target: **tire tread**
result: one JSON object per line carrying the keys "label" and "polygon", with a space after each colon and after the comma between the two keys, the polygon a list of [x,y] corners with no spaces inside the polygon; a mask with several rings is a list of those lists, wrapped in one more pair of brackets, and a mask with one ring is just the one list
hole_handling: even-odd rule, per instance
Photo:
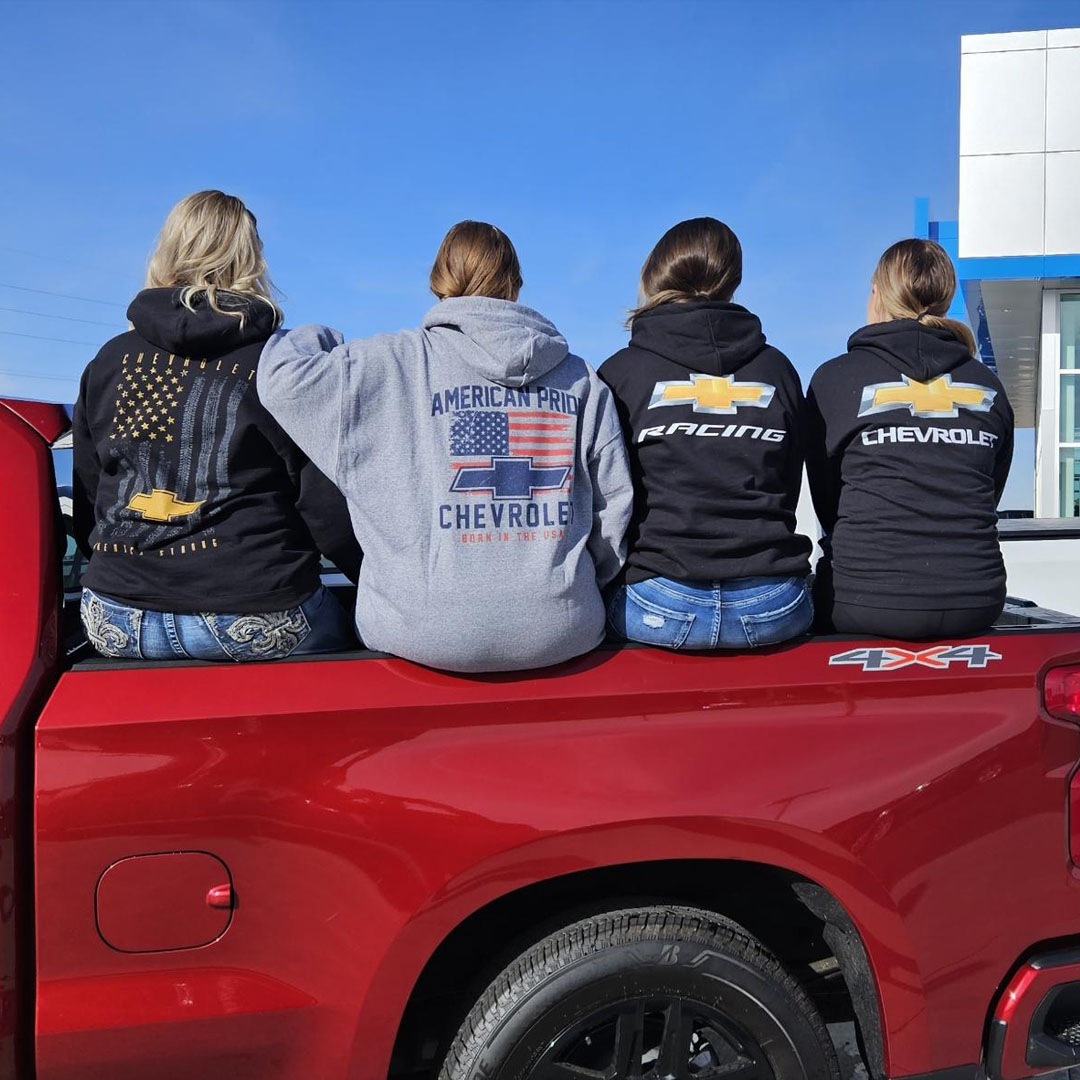
{"label": "tire tread", "polygon": [[668,940],[718,947],[753,967],[792,997],[816,1035],[829,1061],[832,1080],[839,1080],[839,1067],[828,1031],[817,1010],[797,981],[765,946],[736,923],[716,913],[677,905],[654,905],[649,907],[614,911],[586,918],[546,937],[516,959],[496,977],[470,1011],[451,1044],[439,1074],[439,1080],[466,1080],[469,1068],[493,1032],[514,1005],[544,979],[562,967],[613,945],[623,945],[645,940]]}

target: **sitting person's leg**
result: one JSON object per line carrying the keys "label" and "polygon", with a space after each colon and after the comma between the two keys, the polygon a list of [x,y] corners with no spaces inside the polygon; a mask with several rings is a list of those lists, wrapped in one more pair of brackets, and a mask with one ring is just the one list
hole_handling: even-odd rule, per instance
{"label": "sitting person's leg", "polygon": [[972,609],[922,610],[880,608],[835,602],[832,611],[832,621],[838,633],[910,640],[924,640],[975,635],[988,630],[1002,613],[1002,603]]}
{"label": "sitting person's leg", "polygon": [[676,649],[708,649],[714,647],[717,618],[715,591],[710,583],[679,582],[664,578],[654,578],[616,588],[609,597],[607,604],[609,624],[618,635],[629,640]]}
{"label": "sitting person's leg", "polygon": [[808,578],[799,576],[732,579],[718,584],[721,594],[721,621],[718,647],[745,648],[778,644],[802,636],[810,630],[814,619],[814,607]]}

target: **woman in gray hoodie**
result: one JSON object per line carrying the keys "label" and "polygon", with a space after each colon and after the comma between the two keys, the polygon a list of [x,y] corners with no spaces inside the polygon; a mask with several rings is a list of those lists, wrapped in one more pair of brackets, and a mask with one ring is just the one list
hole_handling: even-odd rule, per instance
{"label": "woman in gray hoodie", "polygon": [[516,301],[522,282],[517,255],[509,239],[491,224],[467,221],[453,226],[440,247],[431,275],[431,289],[439,299],[419,328],[346,343],[339,332],[318,325],[275,333],[265,347],[258,370],[259,398],[298,445],[343,490],[364,555],[357,594],[356,625],[366,646],[438,668],[466,672],[526,669],[554,664],[586,652],[602,642],[605,616],[600,591],[620,570],[633,495],[627,455],[611,393],[547,319]]}

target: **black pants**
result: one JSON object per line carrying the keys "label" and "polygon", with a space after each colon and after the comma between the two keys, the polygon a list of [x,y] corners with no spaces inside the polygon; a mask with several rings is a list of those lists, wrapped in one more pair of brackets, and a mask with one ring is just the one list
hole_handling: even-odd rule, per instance
{"label": "black pants", "polygon": [[841,603],[835,600],[831,562],[824,557],[817,564],[813,589],[817,633],[835,632],[854,635],[896,638],[903,640],[929,639],[975,635],[987,630],[998,620],[1003,608],[1003,602],[970,609],[902,609]]}
{"label": "black pants", "polygon": [[912,640],[972,636],[988,630],[1000,615],[1003,607],[1001,603],[973,609],[922,610],[875,608],[833,602],[830,618],[836,631],[840,633]]}

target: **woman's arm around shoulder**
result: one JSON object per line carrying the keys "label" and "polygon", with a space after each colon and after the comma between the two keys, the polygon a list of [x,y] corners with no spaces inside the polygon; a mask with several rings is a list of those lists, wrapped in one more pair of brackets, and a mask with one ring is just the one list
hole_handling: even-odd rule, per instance
{"label": "woman's arm around shoulder", "polygon": [[342,408],[350,349],[340,332],[321,325],[306,325],[292,330],[279,330],[265,343],[258,367],[257,386],[260,401],[294,441],[328,478],[336,481],[343,415]]}

